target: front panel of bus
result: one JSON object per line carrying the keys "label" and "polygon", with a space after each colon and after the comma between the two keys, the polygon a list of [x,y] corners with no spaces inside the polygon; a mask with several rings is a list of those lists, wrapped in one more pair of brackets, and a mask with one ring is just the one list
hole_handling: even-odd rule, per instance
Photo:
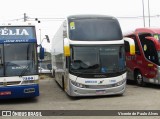
{"label": "front panel of bus", "polygon": [[122,33],[119,24],[116,19],[110,18],[109,19],[104,17],[100,18],[95,17],[93,18],[69,18],[68,22],[69,32],[70,46],[71,54],[69,60],[69,82],[68,91],[69,95],[74,96],[79,96],[102,95],[123,94],[125,88],[126,74],[126,70],[124,50],[124,43],[122,40]]}
{"label": "front panel of bus", "polygon": [[37,81],[38,83],[38,71],[37,52],[37,43],[35,33],[35,29],[34,27],[24,26],[25,27],[19,26],[13,26],[15,27],[10,26],[6,26],[4,27],[0,27],[0,99],[9,98],[33,97],[39,95],[39,91]]}

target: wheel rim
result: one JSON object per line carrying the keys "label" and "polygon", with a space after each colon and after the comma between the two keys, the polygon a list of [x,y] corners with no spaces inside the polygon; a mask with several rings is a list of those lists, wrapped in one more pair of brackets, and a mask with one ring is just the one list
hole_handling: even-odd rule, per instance
{"label": "wheel rim", "polygon": [[138,72],[137,78],[137,82],[138,84],[142,84],[143,79],[141,74],[139,73]]}

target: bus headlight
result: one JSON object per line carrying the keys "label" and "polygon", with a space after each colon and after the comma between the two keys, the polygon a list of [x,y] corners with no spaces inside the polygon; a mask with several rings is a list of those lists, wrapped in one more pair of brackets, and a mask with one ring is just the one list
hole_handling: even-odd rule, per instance
{"label": "bus headlight", "polygon": [[85,88],[85,85],[78,83],[74,81],[71,81],[72,84],[77,87],[84,88]]}
{"label": "bus headlight", "polygon": [[123,84],[126,80],[127,79],[124,79],[116,83],[116,86],[119,86]]}

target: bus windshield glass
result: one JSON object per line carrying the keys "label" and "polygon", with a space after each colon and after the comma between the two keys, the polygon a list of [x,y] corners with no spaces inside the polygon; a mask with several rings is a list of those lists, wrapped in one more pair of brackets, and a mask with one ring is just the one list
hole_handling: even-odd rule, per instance
{"label": "bus windshield glass", "polygon": [[89,19],[84,18],[82,19],[70,19],[69,22],[69,37],[71,40],[88,41],[102,41],[117,40],[121,40],[122,38],[122,32],[119,24],[117,20],[115,19],[96,18]]}
{"label": "bus windshield glass", "polygon": [[8,43],[6,44],[1,44],[0,47],[0,76],[16,76],[31,75],[36,74],[38,73],[37,64],[36,47],[36,43]]}
{"label": "bus windshield glass", "polygon": [[111,73],[120,72],[126,70],[125,62],[125,58],[124,47],[121,45],[114,45],[112,46],[97,46],[93,47],[89,46],[73,46],[71,52],[72,52],[71,59],[71,63],[70,70],[77,73],[81,73],[83,72],[88,73],[86,72],[93,73]]}

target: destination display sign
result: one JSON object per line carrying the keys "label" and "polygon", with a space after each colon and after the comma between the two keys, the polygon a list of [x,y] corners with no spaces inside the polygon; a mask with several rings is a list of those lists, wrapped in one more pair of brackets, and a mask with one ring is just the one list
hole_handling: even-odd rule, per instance
{"label": "destination display sign", "polygon": [[36,38],[35,27],[31,26],[0,26],[0,43],[11,42],[32,42],[36,40]]}

